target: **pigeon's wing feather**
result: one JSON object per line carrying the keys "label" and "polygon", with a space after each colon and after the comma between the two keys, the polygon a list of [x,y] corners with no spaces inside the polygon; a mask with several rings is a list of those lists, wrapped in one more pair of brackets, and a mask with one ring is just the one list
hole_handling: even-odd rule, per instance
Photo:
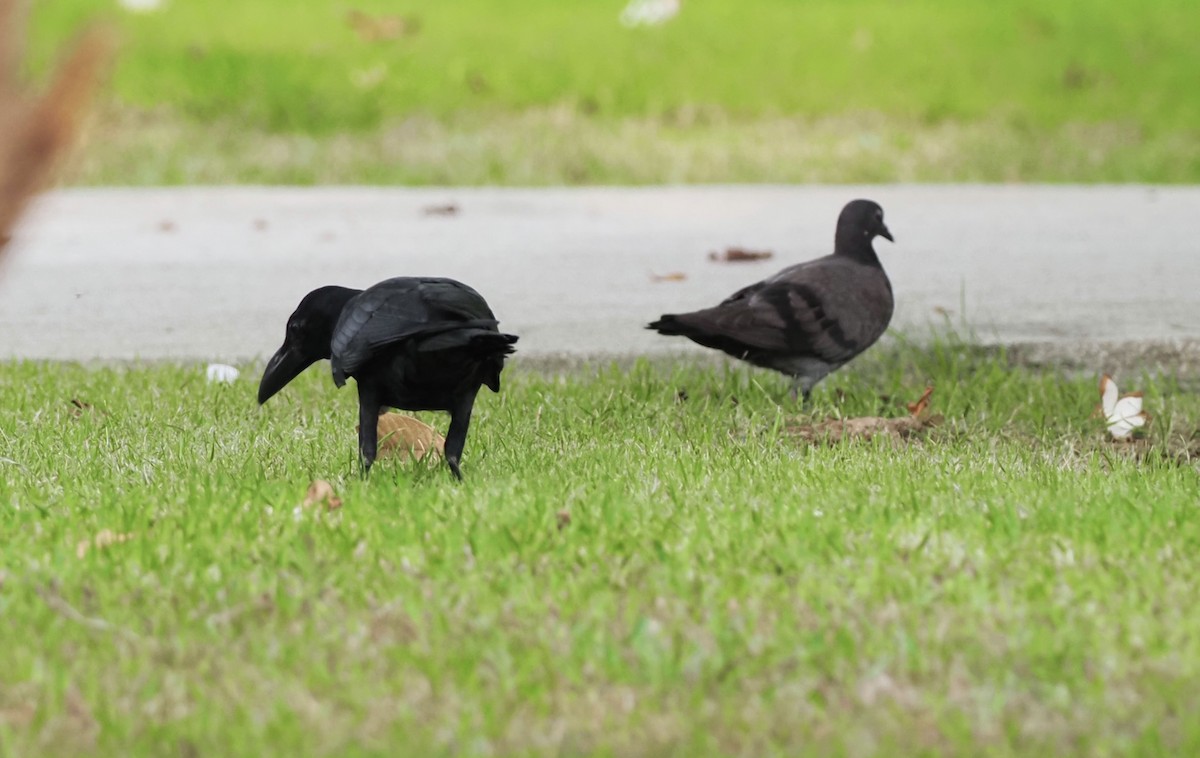
{"label": "pigeon's wing feather", "polygon": [[893,305],[890,286],[881,269],[825,258],[785,270],[773,277],[741,290],[716,307],[677,316],[678,320],[692,329],[740,343],[751,349],[810,356],[832,364],[843,364],[878,339],[890,321]]}
{"label": "pigeon's wing feather", "polygon": [[331,345],[332,360],[336,379],[352,373],[385,346],[421,335],[431,335],[468,326],[495,329],[498,323],[486,302],[474,289],[453,280],[429,278],[398,278],[382,282],[368,289],[350,301],[343,310],[335,327]]}

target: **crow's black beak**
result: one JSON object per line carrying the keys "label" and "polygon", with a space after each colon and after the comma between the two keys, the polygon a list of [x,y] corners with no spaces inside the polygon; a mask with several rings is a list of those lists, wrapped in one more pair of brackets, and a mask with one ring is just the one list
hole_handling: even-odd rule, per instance
{"label": "crow's black beak", "polygon": [[886,225],[881,223],[879,227],[878,234],[892,242],[894,242],[894,238],[889,230]]}
{"label": "crow's black beak", "polygon": [[268,363],[263,375],[258,392],[258,403],[263,404],[315,361],[308,359],[297,350],[285,343],[273,356]]}

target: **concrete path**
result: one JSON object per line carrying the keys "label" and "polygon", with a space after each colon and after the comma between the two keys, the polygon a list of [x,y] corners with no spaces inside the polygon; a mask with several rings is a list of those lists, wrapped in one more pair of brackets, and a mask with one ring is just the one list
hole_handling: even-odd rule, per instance
{"label": "concrete path", "polygon": [[[426,274],[458,277],[482,291],[524,355],[647,353],[685,348],[684,340],[660,338],[640,327],[663,312],[705,306],[786,265],[830,252],[836,215],[844,202],[860,195],[880,201],[898,243],[876,242],[899,301],[894,327],[916,335],[948,319],[994,342],[1168,340],[1200,337],[1200,188],[943,186],[818,187],[750,186],[568,189],[211,188],[62,190],[44,198],[18,232],[11,258],[0,274],[0,357],[69,359],[188,358],[240,361],[268,355],[281,343],[286,318],[307,290],[327,283],[361,287],[397,274]],[[734,245],[775,251],[772,261],[722,265],[708,260],[708,252]],[[428,215],[426,207],[454,203],[454,215]],[[684,281],[655,282],[651,274],[684,273]]]}

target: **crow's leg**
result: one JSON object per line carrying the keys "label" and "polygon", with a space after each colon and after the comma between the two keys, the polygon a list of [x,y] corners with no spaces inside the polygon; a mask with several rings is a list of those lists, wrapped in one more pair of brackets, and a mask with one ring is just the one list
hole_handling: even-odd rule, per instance
{"label": "crow's leg", "polygon": [[360,414],[359,427],[360,473],[363,478],[367,477],[377,454],[378,418],[381,405],[375,392],[360,383],[358,387],[359,391],[359,410]]}
{"label": "crow's leg", "polygon": [[445,442],[445,450],[446,460],[456,478],[461,481],[463,479],[459,465],[461,456],[464,448],[474,402],[478,388],[474,388],[457,398],[451,411],[451,421]]}

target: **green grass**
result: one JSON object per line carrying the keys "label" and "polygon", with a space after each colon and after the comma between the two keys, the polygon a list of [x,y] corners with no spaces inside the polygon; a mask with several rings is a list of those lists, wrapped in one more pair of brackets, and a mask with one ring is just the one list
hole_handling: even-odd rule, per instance
{"label": "green grass", "polygon": [[[199,176],[227,181],[322,181],[507,183],[693,181],[788,181],[806,177],[844,181],[913,180],[1200,181],[1200,158],[1195,150],[1200,99],[1186,96],[1200,76],[1200,47],[1194,44],[1200,6],[1191,0],[1011,0],[1002,4],[945,0],[688,0],[678,18],[657,29],[626,29],[616,22],[625,0],[562,3],[558,0],[419,2],[285,2],[281,0],[210,0],[203,3],[169,1],[163,11],[142,15],[108,11],[126,41],[106,99],[108,113],[90,150],[96,167],[80,180],[126,184],[178,182]],[[45,68],[55,47],[98,11],[90,0],[56,0],[35,4],[32,47],[36,72]],[[110,158],[104,146],[115,139],[129,143],[147,118],[171,136],[166,153],[192,170],[152,170],[164,146],[142,151],[150,168],[141,168],[134,150]],[[345,20],[350,9],[403,15],[420,23],[416,33],[384,42],[364,42]],[[429,122],[440,139],[415,139],[416,166],[373,170],[365,156],[382,141],[409,137]],[[274,170],[230,160],[214,139],[190,139],[212,128],[237,152],[253,155],[262,140],[276,140]],[[671,149],[691,155],[686,170],[663,166],[656,153]],[[460,141],[504,144],[484,154],[440,145]],[[805,163],[794,142],[834,156]],[[357,147],[357,158],[339,164],[338,140]],[[987,137],[968,141],[945,136],[982,129]],[[314,140],[316,152],[279,136]],[[847,139],[830,146],[829,125]],[[528,153],[542,153],[530,179]],[[529,113],[546,121],[530,131]],[[441,173],[423,166],[442,157]]]}
{"label": "green grass", "polygon": [[[366,483],[356,479],[353,391],[335,391],[324,368],[310,372],[261,410],[253,402],[253,370],[232,386],[207,385],[198,367],[8,363],[0,371],[0,525],[6,542],[0,561],[0,744],[5,754],[445,754],[1194,754],[1200,746],[1200,610],[1194,556],[1200,548],[1194,435],[1200,426],[1200,396],[1174,379],[1120,376],[1122,389],[1143,388],[1154,420],[1146,443],[1116,446],[1089,415],[1097,398],[1093,378],[1031,370],[952,342],[927,349],[881,346],[817,391],[815,415],[897,414],[931,380],[946,424],[919,441],[810,446],[789,437],[785,382],[769,373],[686,362],[546,374],[513,360],[501,395],[482,395],[458,486],[443,468],[382,461]],[[332,514],[297,508],[311,478],[330,479],[346,504]],[[77,544],[107,529],[135,536],[77,558]]]}

